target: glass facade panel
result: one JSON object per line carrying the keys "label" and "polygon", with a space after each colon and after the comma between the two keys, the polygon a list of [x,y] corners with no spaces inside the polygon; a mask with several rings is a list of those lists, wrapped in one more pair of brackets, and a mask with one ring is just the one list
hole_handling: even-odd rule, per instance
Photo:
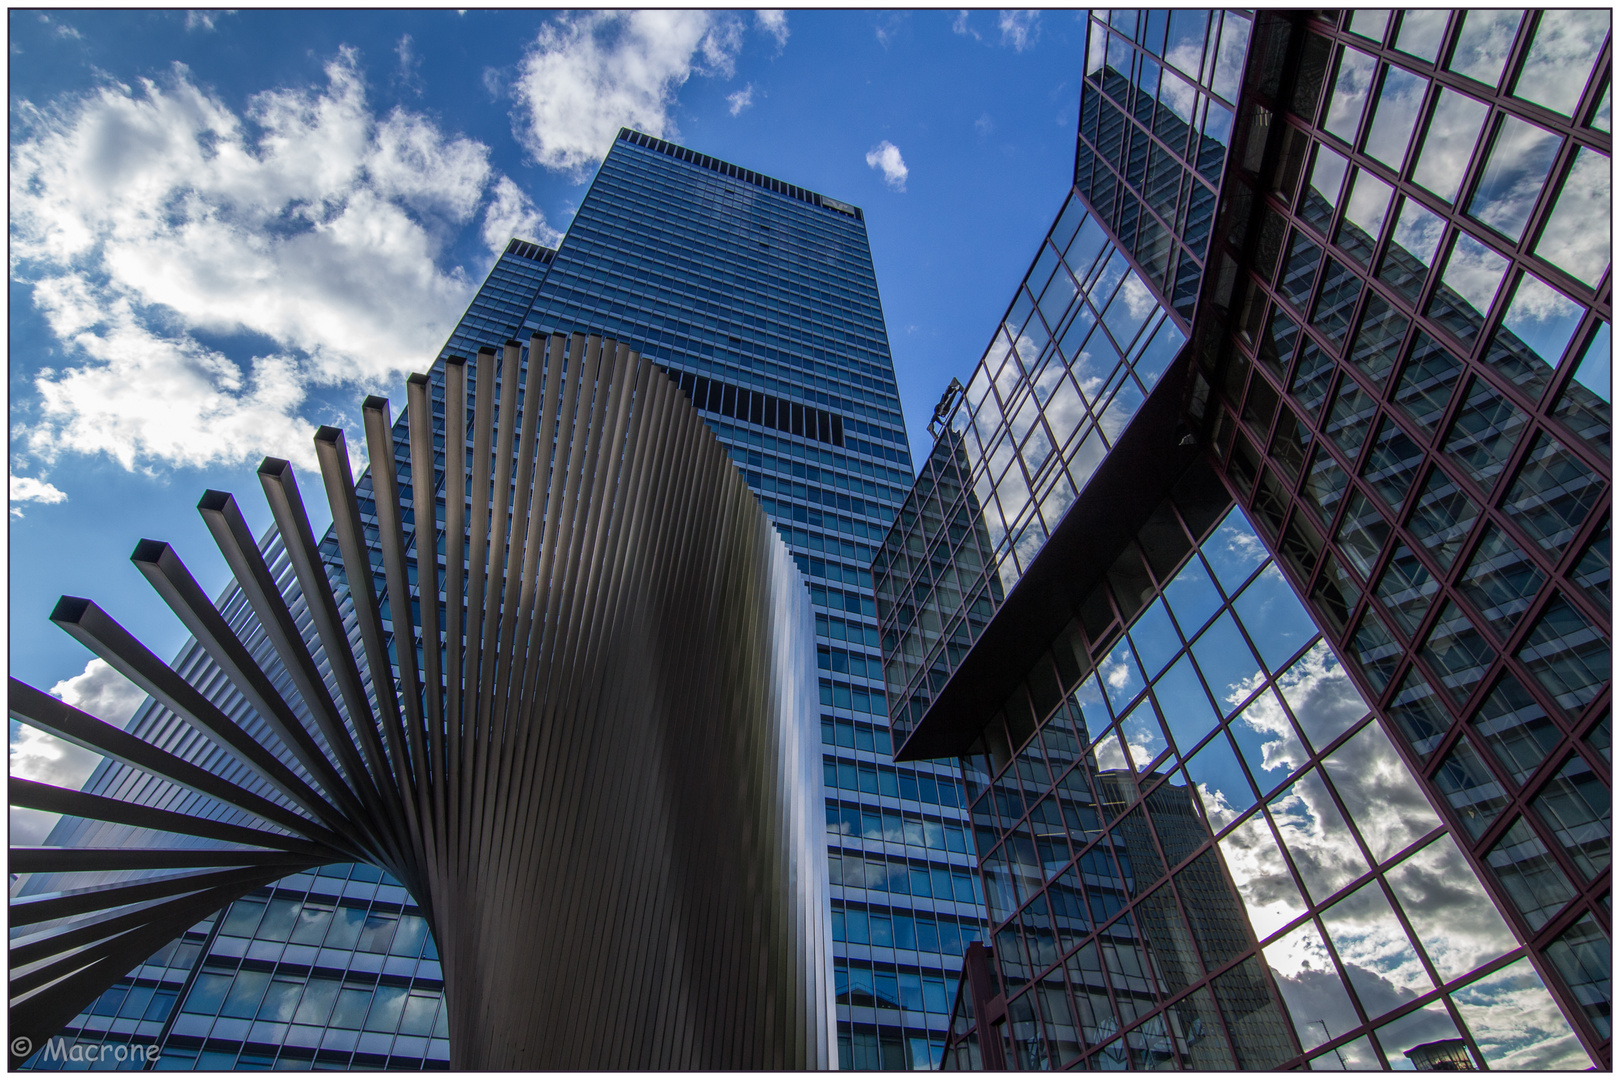
{"label": "glass facade panel", "polygon": [[1535,248],[1536,254],[1589,287],[1595,287],[1611,261],[1610,245],[1607,241],[1612,214],[1611,165],[1608,157],[1588,147],[1581,147],[1575,154]]}
{"label": "glass facade panel", "polygon": [[1489,109],[1487,105],[1447,86],[1440,91],[1434,111],[1426,130],[1412,175],[1413,181],[1449,203],[1455,201],[1477,145]]}

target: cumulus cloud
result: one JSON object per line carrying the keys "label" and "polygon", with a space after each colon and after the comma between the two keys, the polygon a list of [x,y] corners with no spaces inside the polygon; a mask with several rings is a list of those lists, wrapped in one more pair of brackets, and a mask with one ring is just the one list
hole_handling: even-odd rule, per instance
{"label": "cumulus cloud", "polygon": [[67,500],[67,495],[50,483],[33,478],[12,474],[9,478],[9,489],[10,513],[13,518],[23,517],[23,509],[16,504],[26,502],[37,502],[47,504],[61,503]]}
{"label": "cumulus cloud", "polygon": [[693,74],[731,78],[743,33],[743,21],[734,14],[685,11],[579,12],[562,15],[544,26],[520,64],[515,84],[514,134],[537,163],[582,181],[611,145],[620,127],[632,127],[661,138],[678,135],[670,111],[678,91]]}
{"label": "cumulus cloud", "polygon": [[753,104],[754,85],[750,82],[741,90],[727,96],[730,114],[734,117]]}
{"label": "cumulus cloud", "polygon": [[904,192],[909,170],[898,147],[886,139],[867,152],[865,159],[869,167],[882,171],[886,185],[897,191]]}
{"label": "cumulus cloud", "polygon": [[1018,53],[1036,45],[1040,32],[1040,12],[1035,10],[1001,10],[998,16],[998,25],[1001,32],[1002,44],[1009,45]]}
{"label": "cumulus cloud", "polygon": [[490,251],[497,254],[505,249],[507,242],[514,237],[533,241],[548,247],[555,247],[561,242],[562,234],[547,224],[543,215],[524,192],[510,178],[502,176],[495,184],[492,197],[485,213],[482,237]]}
{"label": "cumulus cloud", "polygon": [[123,727],[146,697],[144,692],[100,658],[91,658],[81,674],[58,682],[48,689],[53,696],[114,726]]}
{"label": "cumulus cloud", "polygon": [[[18,102],[19,134],[11,150],[11,244],[14,279],[31,285],[34,303],[68,354],[67,364],[35,375],[38,418],[27,428],[27,449],[47,463],[63,452],[109,455],[127,469],[242,461],[270,453],[314,467],[305,410],[314,387],[387,392],[404,373],[425,366],[475,287],[463,269],[440,266],[443,251],[492,193],[489,215],[512,220],[514,200],[479,142],[444,133],[425,117],[398,109],[380,119],[369,110],[354,51],[345,49],[326,66],[326,86],[271,90],[253,96],[242,116],[196,85],[178,64],[164,83],[111,84],[44,107]],[[228,355],[233,337],[249,342],[239,356]]]}
{"label": "cumulus cloud", "polygon": [[758,28],[775,40],[779,51],[784,47],[790,33],[787,23],[786,11],[781,10],[758,10],[756,14],[756,23]]}

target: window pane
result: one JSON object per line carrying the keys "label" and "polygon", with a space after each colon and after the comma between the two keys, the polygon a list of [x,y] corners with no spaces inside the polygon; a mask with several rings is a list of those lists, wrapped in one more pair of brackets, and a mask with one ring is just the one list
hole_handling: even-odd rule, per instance
{"label": "window pane", "polygon": [[1377,436],[1369,450],[1367,462],[1363,469],[1362,475],[1392,510],[1399,511],[1403,504],[1423,461],[1423,450],[1396,424],[1387,417],[1381,425]]}
{"label": "window pane", "polygon": [[1578,150],[1535,248],[1535,254],[1594,288],[1610,261],[1609,237],[1611,206],[1610,159],[1595,151],[1583,146]]}
{"label": "window pane", "polygon": [[1364,446],[1368,429],[1376,412],[1376,403],[1351,380],[1342,381],[1326,425],[1326,433],[1351,462],[1358,458]]}
{"label": "window pane", "polygon": [[1375,293],[1369,300],[1349,358],[1380,386],[1396,361],[1401,341],[1409,324],[1408,319]]}
{"label": "window pane", "polygon": [[1562,934],[1547,948],[1547,954],[1578,1000],[1587,1018],[1603,1038],[1610,1038],[1612,998],[1611,983],[1612,950],[1609,940],[1591,914],[1587,914]]}
{"label": "window pane", "polygon": [[1571,540],[1596,502],[1602,486],[1601,479],[1576,459],[1551,435],[1538,436],[1503,505],[1503,510],[1547,550],[1556,554]]}
{"label": "window pane", "polygon": [[1612,102],[1611,98],[1612,84],[1606,84],[1588,125],[1595,129],[1610,134],[1612,126]]}
{"label": "window pane", "polygon": [[1323,250],[1304,232],[1296,231],[1289,252],[1282,279],[1279,283],[1279,292],[1298,309],[1303,311],[1308,303],[1316,272]]}
{"label": "window pane", "polygon": [[1529,50],[1514,87],[1514,95],[1566,116],[1572,116],[1595,64],[1610,23],[1610,14],[1603,10],[1556,10],[1542,12]]}
{"label": "window pane", "polygon": [[1325,130],[1347,142],[1353,143],[1376,68],[1376,62],[1372,57],[1355,49],[1345,48],[1342,53],[1335,83],[1330,93],[1328,108],[1323,125]]}
{"label": "window pane", "polygon": [[1351,643],[1353,652],[1362,669],[1379,693],[1385,689],[1393,675],[1401,657],[1402,650],[1370,608],[1362,617]]}
{"label": "window pane", "polygon": [[1497,815],[1507,803],[1507,796],[1488,768],[1465,740],[1459,740],[1435,773],[1435,781],[1450,803],[1470,835],[1477,840],[1494,822]]}
{"label": "window pane", "polygon": [[1461,610],[1453,603],[1448,603],[1439,616],[1421,650],[1422,655],[1439,678],[1442,685],[1458,703],[1468,698],[1483,679],[1496,657],[1495,651]]}
{"label": "window pane", "polygon": [[1457,416],[1445,445],[1445,451],[1466,468],[1483,491],[1490,491],[1528,419],[1524,413],[1506,400],[1496,388],[1477,376],[1470,384],[1465,401]]}
{"label": "window pane", "polygon": [[1382,548],[1390,533],[1390,527],[1368,499],[1358,492],[1352,495],[1350,504],[1339,530],[1337,539],[1343,553],[1363,578],[1368,578]]}
{"label": "window pane", "polygon": [[1579,325],[1583,308],[1527,272],[1522,278],[1486,353],[1486,359],[1504,373],[1532,400],[1538,399]]}
{"label": "window pane", "polygon": [[1369,264],[1391,204],[1392,188],[1373,174],[1365,170],[1358,170],[1336,240],[1339,246],[1364,266]]}
{"label": "window pane", "polygon": [[1341,194],[1348,165],[1347,159],[1328,146],[1319,144],[1300,208],[1302,218],[1321,232],[1326,232]]}
{"label": "window pane", "polygon": [[1379,278],[1402,293],[1410,303],[1416,302],[1435,259],[1444,231],[1444,222],[1415,201],[1407,198],[1403,205],[1380,269]]}
{"label": "window pane", "polygon": [[1611,859],[1610,796],[1608,789],[1581,756],[1571,758],[1535,799],[1532,806],[1547,824],[1578,869],[1590,879],[1609,867]]}
{"label": "window pane", "polygon": [[1381,726],[1371,722],[1324,761],[1324,766],[1374,859],[1382,862],[1443,824]]}
{"label": "window pane", "polygon": [[1431,63],[1436,60],[1443,43],[1449,12],[1442,9],[1407,10],[1402,14],[1400,26],[1396,39],[1396,49]]}
{"label": "window pane", "polygon": [[1442,705],[1438,696],[1414,666],[1408,673],[1391,703],[1389,712],[1396,725],[1419,754],[1426,757],[1438,743],[1451,723],[1449,714]]}
{"label": "window pane", "polygon": [[1512,775],[1516,783],[1521,784],[1538,768],[1560,741],[1560,731],[1513,675],[1504,675],[1472,720],[1473,729],[1481,735],[1498,760]]}
{"label": "window pane", "polygon": [[1607,457],[1611,452],[1611,337],[1609,323],[1601,323],[1554,409],[1554,415],[1576,434]]}
{"label": "window pane", "polygon": [[1441,92],[1412,175],[1414,181],[1448,202],[1454,202],[1471,159],[1489,109],[1485,104],[1450,88],[1444,88]]}
{"label": "window pane", "polygon": [[1345,335],[1361,292],[1361,280],[1337,259],[1329,258],[1323,277],[1323,284],[1311,324],[1333,341],[1336,347],[1342,349]]}
{"label": "window pane", "polygon": [[1314,415],[1326,398],[1335,368],[1333,360],[1314,342],[1308,339],[1303,348],[1290,392],[1309,414]]}
{"label": "window pane", "polygon": [[1462,363],[1421,330],[1416,336],[1411,356],[1403,370],[1395,391],[1394,400],[1410,418],[1416,421],[1431,439],[1452,395],[1462,369]]}
{"label": "window pane", "polygon": [[1538,930],[1576,894],[1561,869],[1524,818],[1519,817],[1487,854],[1486,859],[1532,930]]}
{"label": "window pane", "polygon": [[1408,636],[1414,634],[1422,618],[1427,615],[1438,586],[1422,563],[1405,545],[1398,546],[1376,588],[1377,594]]}
{"label": "window pane", "polygon": [[1329,937],[1343,961],[1348,979],[1369,1016],[1376,1017],[1433,988],[1416,951],[1399,923],[1376,878],[1324,912],[1322,918]]}
{"label": "window pane", "polygon": [[1557,155],[1561,141],[1557,135],[1512,116],[1504,115],[1499,124],[1481,177],[1468,207],[1468,214],[1494,228],[1515,242],[1519,240]]}
{"label": "window pane", "polygon": [[1392,12],[1388,10],[1361,9],[1354,12],[1350,24],[1351,32],[1381,45],[1388,26]]}
{"label": "window pane", "polygon": [[1387,873],[1389,883],[1413,928],[1413,932],[1443,980],[1452,981],[1514,949],[1519,944],[1450,834],[1442,836]]}
{"label": "window pane", "polygon": [[1419,540],[1442,567],[1448,570],[1478,517],[1479,509],[1448,475],[1438,469],[1432,469],[1419,496],[1408,525],[1409,531]]}
{"label": "window pane", "polygon": [[1397,67],[1388,67],[1365,143],[1365,153],[1399,173],[1421,109],[1428,80]]}
{"label": "window pane", "polygon": [[1598,629],[1562,597],[1557,597],[1531,632],[1518,655],[1561,707],[1571,714],[1577,712],[1599,692],[1608,679],[1611,659],[1608,644]]}
{"label": "window pane", "polygon": [[1337,809],[1320,774],[1312,769],[1268,804],[1279,832],[1309,895],[1318,901],[1341,889],[1366,871],[1367,865],[1347,824]]}
{"label": "window pane", "polygon": [[1453,71],[1493,87],[1497,85],[1523,15],[1523,11],[1473,10],[1466,12],[1449,67]]}
{"label": "window pane", "polygon": [[1458,587],[1473,605],[1485,616],[1501,638],[1509,638],[1520,616],[1545,581],[1545,576],[1504,531],[1494,525],[1488,525],[1480,545],[1458,583]]}
{"label": "window pane", "polygon": [[1303,1047],[1308,1051],[1361,1025],[1353,1006],[1317,929],[1313,923],[1308,922],[1265,949],[1265,955]]}
{"label": "window pane", "polygon": [[1459,233],[1447,262],[1441,283],[1429,305],[1428,313],[1450,332],[1469,345],[1482,329],[1508,266],[1508,260],[1465,233]]}

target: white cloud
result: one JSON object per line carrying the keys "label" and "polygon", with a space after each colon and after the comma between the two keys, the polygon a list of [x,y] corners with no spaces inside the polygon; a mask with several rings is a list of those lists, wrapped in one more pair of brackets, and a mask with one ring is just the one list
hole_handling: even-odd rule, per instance
{"label": "white cloud", "polygon": [[778,51],[784,48],[790,32],[787,22],[786,12],[782,10],[757,10],[756,15],[756,23],[759,29],[773,38],[777,42]]}
{"label": "white cloud", "polygon": [[81,674],[58,682],[48,689],[51,695],[114,726],[123,727],[148,695],[99,657],[90,659]]}
{"label": "white cloud", "polygon": [[1040,32],[1040,12],[1035,10],[1001,10],[999,14],[998,21],[1002,44],[1012,46],[1018,53],[1036,45]]}
{"label": "white cloud", "polygon": [[562,234],[547,224],[543,215],[534,205],[528,196],[509,178],[503,176],[496,183],[490,203],[485,213],[482,237],[489,250],[497,255],[504,250],[508,241],[514,237],[532,241],[548,247],[556,247],[562,239]]}
{"label": "white cloud", "polygon": [[40,22],[52,27],[55,33],[60,37],[74,39],[82,39],[82,32],[67,24],[54,21],[48,16],[42,13],[38,16]]}
{"label": "white cloud", "polygon": [[582,181],[611,145],[620,127],[631,127],[659,137],[678,135],[670,110],[677,92],[693,74],[731,78],[741,43],[743,23],[735,14],[683,11],[565,13],[543,27],[521,63],[513,94],[517,102],[513,132],[536,162]]}
{"label": "white cloud", "polygon": [[[43,108],[19,102],[20,133],[11,150],[11,235],[14,279],[32,285],[34,302],[68,352],[68,364],[36,374],[38,422],[28,425],[27,449],[47,463],[63,452],[110,455],[127,469],[244,461],[269,453],[313,467],[309,422],[301,413],[313,388],[388,392],[406,372],[425,367],[475,288],[466,271],[438,262],[446,246],[493,193],[487,219],[514,220],[512,194],[489,164],[487,146],[443,132],[425,117],[398,109],[380,119],[370,112],[353,50],[344,50],[327,67],[326,87],[270,90],[252,97],[243,116],[195,85],[181,65],[162,85],[143,79],[138,88],[114,83]],[[230,345],[203,344],[198,335],[253,335],[252,357],[226,355]],[[540,233],[532,205],[519,202],[531,232]]]}
{"label": "white cloud", "polygon": [[46,504],[60,503],[67,500],[67,495],[50,483],[33,478],[12,474],[9,478],[10,515],[18,519],[23,516],[22,508],[16,504],[24,502],[38,502]]}
{"label": "white cloud", "polygon": [[896,191],[904,192],[909,171],[897,146],[885,139],[867,153],[865,160],[869,167],[880,169],[883,173],[885,182]]}
{"label": "white cloud", "polygon": [[420,75],[421,57],[415,52],[413,40],[410,34],[403,34],[396,46],[395,52],[399,62],[397,77],[398,83],[421,97],[423,87]]}
{"label": "white cloud", "polygon": [[959,11],[952,24],[953,33],[964,36],[970,36],[976,41],[982,40],[982,36],[969,25],[969,11],[965,9]]}
{"label": "white cloud", "polygon": [[185,29],[189,31],[199,29],[207,31],[215,30],[217,17],[223,12],[214,11],[190,10],[186,12]]}
{"label": "white cloud", "polygon": [[750,82],[741,90],[727,96],[730,114],[734,117],[753,104],[754,85]]}
{"label": "white cloud", "polygon": [[990,116],[986,111],[974,124],[974,128],[981,138],[987,136],[993,132],[994,128],[994,122]]}
{"label": "white cloud", "polygon": [[904,13],[891,12],[879,18],[874,28],[875,35],[879,43],[886,49],[898,32],[904,21]]}

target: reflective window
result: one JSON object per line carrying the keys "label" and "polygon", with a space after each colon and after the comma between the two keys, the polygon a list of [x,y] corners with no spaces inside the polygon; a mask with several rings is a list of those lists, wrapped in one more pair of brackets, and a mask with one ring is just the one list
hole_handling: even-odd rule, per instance
{"label": "reflective window", "polygon": [[1308,339],[1302,350],[1290,392],[1309,414],[1314,415],[1326,398],[1336,366],[1331,358],[1314,342]]}
{"label": "reflective window", "polygon": [[1508,266],[1508,260],[1465,233],[1459,233],[1443,271],[1441,283],[1429,305],[1428,314],[1464,343],[1471,343],[1482,329]]}
{"label": "reflective window", "polygon": [[1531,274],[1522,277],[1485,357],[1509,378],[1532,400],[1538,399],[1579,325],[1583,312],[1582,308]]}
{"label": "reflective window", "polygon": [[1335,258],[1328,258],[1321,291],[1312,319],[1312,325],[1333,341],[1336,347],[1341,348],[1357,301],[1361,291],[1361,279]]}
{"label": "reflective window", "polygon": [[1300,206],[1300,217],[1320,231],[1326,233],[1341,194],[1348,165],[1347,159],[1328,146],[1319,144]]}
{"label": "reflective window", "polygon": [[1358,491],[1353,494],[1336,538],[1342,551],[1363,578],[1370,577],[1372,569],[1391,531],[1389,525],[1368,499]]}
{"label": "reflective window", "polygon": [[1376,1036],[1392,1068],[1403,1068],[1424,1071],[1471,1071],[1478,1067],[1442,1001],[1435,1001],[1377,1029]]}
{"label": "reflective window", "polygon": [[1364,674],[1372,681],[1377,691],[1381,693],[1388,685],[1401,659],[1402,649],[1370,609],[1363,616],[1351,640],[1351,646]]}
{"label": "reflective window", "polygon": [[1612,980],[1612,949],[1609,939],[1589,912],[1557,938],[1547,949],[1547,955],[1574,994],[1588,1020],[1605,1040],[1611,1036]]}
{"label": "reflective window", "polygon": [[1466,469],[1483,490],[1488,492],[1501,472],[1518,436],[1528,420],[1524,413],[1505,399],[1497,389],[1479,377],[1474,377],[1445,445],[1446,452]]}
{"label": "reflective window", "polygon": [[1471,721],[1473,727],[1516,783],[1522,785],[1546,759],[1547,755],[1558,745],[1561,737],[1559,730],[1519,682],[1510,674],[1503,676]]}
{"label": "reflective window", "polygon": [[1364,146],[1365,153],[1399,173],[1421,110],[1429,80],[1398,67],[1386,67],[1385,75]]}
{"label": "reflective window", "polygon": [[1401,341],[1409,324],[1408,319],[1375,293],[1369,300],[1349,358],[1378,385],[1382,385],[1385,378],[1396,362]]}
{"label": "reflective window", "polygon": [[1605,133],[1610,133],[1612,126],[1612,112],[1611,95],[1612,85],[1606,81],[1599,101],[1593,110],[1593,114],[1589,121],[1589,126]]}
{"label": "reflective window", "polygon": [[1449,12],[1443,9],[1419,9],[1403,11],[1395,43],[1397,49],[1432,64],[1438,57],[1444,38]]}
{"label": "reflective window", "polygon": [[1318,770],[1312,769],[1270,802],[1269,808],[1283,842],[1311,899],[1318,902],[1338,891],[1367,871],[1367,864],[1346,823],[1336,807]]}
{"label": "reflective window", "polygon": [[1358,458],[1364,446],[1371,421],[1376,414],[1376,402],[1351,380],[1342,380],[1325,426],[1326,432],[1342,452],[1352,461]]}
{"label": "reflective window", "polygon": [[1400,426],[1385,418],[1369,449],[1362,474],[1391,510],[1399,511],[1424,459],[1423,451]]}
{"label": "reflective window", "polygon": [[1425,971],[1419,955],[1399,923],[1377,878],[1326,910],[1322,916],[1324,926],[1345,967],[1350,984],[1370,1017],[1382,1016],[1415,996],[1433,989],[1433,983]]}
{"label": "reflective window", "polygon": [[1349,25],[1351,32],[1368,39],[1378,44],[1382,43],[1392,14],[1390,10],[1361,9],[1354,12]]}
{"label": "reflective window", "polygon": [[1465,740],[1459,740],[1434,774],[1434,779],[1471,836],[1477,840],[1494,822],[1497,814],[1507,805],[1507,796],[1485,764]]}
{"label": "reflective window", "polygon": [[1302,311],[1306,308],[1323,250],[1304,231],[1296,231],[1290,247],[1278,291],[1298,309]]}
{"label": "reflective window", "polygon": [[1403,369],[1394,394],[1394,401],[1432,438],[1449,402],[1462,370],[1462,363],[1425,333],[1420,331],[1416,336],[1411,355]]}
{"label": "reflective window", "polygon": [[1602,485],[1601,479],[1577,459],[1555,438],[1548,434],[1540,434],[1532,445],[1528,458],[1509,491],[1502,509],[1545,549],[1556,554],[1571,540],[1597,501]]}
{"label": "reflective window", "polygon": [[1519,240],[1557,155],[1561,142],[1559,136],[1513,116],[1502,115],[1481,176],[1467,210],[1469,215],[1489,225],[1515,242]]}
{"label": "reflective window", "polygon": [[1450,717],[1437,694],[1415,667],[1408,671],[1390,705],[1390,717],[1420,756],[1426,757],[1438,744],[1450,724]]}
{"label": "reflective window", "polygon": [[1327,113],[1322,126],[1327,131],[1350,143],[1355,141],[1356,133],[1376,69],[1376,61],[1370,56],[1355,49],[1345,48],[1342,52],[1335,82],[1329,94]]}
{"label": "reflective window", "polygon": [[1524,818],[1515,821],[1486,855],[1486,860],[1533,931],[1538,930],[1574,896],[1575,892],[1555,860]]}
{"label": "reflective window", "polygon": [[1514,86],[1514,95],[1566,116],[1572,116],[1597,59],[1610,22],[1609,12],[1602,10],[1554,10],[1541,13],[1526,57]]}
{"label": "reflective window", "polygon": [[1359,170],[1353,183],[1345,214],[1336,238],[1337,245],[1364,266],[1368,265],[1388,214],[1391,202],[1392,187],[1367,170]]}
{"label": "reflective window", "polygon": [[1376,587],[1376,593],[1408,636],[1415,633],[1420,622],[1430,609],[1430,603],[1438,588],[1437,584],[1419,559],[1403,544],[1396,549]]}
{"label": "reflective window", "polygon": [[1611,207],[1610,160],[1591,148],[1581,147],[1576,154],[1535,248],[1535,254],[1594,288],[1610,262],[1609,236]]}
{"label": "reflective window", "polygon": [[1464,13],[1462,26],[1448,69],[1495,88],[1499,81],[1523,15],[1523,11],[1485,10],[1472,10]]}
{"label": "reflective window", "polygon": [[1417,301],[1430,269],[1434,264],[1444,231],[1444,222],[1414,200],[1405,199],[1379,272],[1379,279],[1394,287],[1413,303]]}
{"label": "reflective window", "polygon": [[1460,702],[1468,698],[1483,679],[1496,657],[1495,651],[1467,616],[1453,603],[1448,602],[1433,625],[1420,653],[1454,701]]}
{"label": "reflective window", "polygon": [[1523,958],[1455,991],[1451,997],[1475,1039],[1475,1043],[1491,1068],[1533,1070],[1579,1070],[1591,1068],[1590,1059],[1528,958]]}
{"label": "reflective window", "polygon": [[1532,804],[1537,813],[1552,829],[1553,833],[1577,868],[1590,879],[1609,867],[1611,859],[1611,797],[1607,788],[1581,756],[1571,757],[1559,772],[1542,790]]}
{"label": "reflective window", "polygon": [[1381,726],[1371,722],[1323,761],[1326,770],[1373,858],[1381,863],[1441,826],[1441,822]]}
{"label": "reflective window", "polygon": [[1407,527],[1441,567],[1448,570],[1478,518],[1478,507],[1447,474],[1437,468],[1432,468],[1421,490]]}
{"label": "reflective window", "polygon": [[1504,640],[1510,636],[1520,614],[1527,608],[1545,580],[1545,576],[1504,531],[1493,524],[1488,526],[1478,548],[1458,582],[1458,587]]}
{"label": "reflective window", "polygon": [[1466,861],[1453,838],[1445,834],[1388,872],[1387,878],[1418,939],[1442,980],[1452,981],[1516,948],[1518,942]]}
{"label": "reflective window", "polygon": [[1611,451],[1611,366],[1611,331],[1608,323],[1600,323],[1596,333],[1579,360],[1573,375],[1554,408],[1554,415],[1572,431],[1607,457]]}
{"label": "reflective window", "polygon": [[1449,203],[1455,201],[1489,110],[1485,104],[1450,88],[1443,88],[1440,94],[1412,175],[1414,181]]}
{"label": "reflective window", "polygon": [[1518,655],[1560,707],[1574,714],[1595,697],[1607,682],[1611,661],[1608,644],[1599,630],[1564,598],[1558,596],[1533,628]]}

